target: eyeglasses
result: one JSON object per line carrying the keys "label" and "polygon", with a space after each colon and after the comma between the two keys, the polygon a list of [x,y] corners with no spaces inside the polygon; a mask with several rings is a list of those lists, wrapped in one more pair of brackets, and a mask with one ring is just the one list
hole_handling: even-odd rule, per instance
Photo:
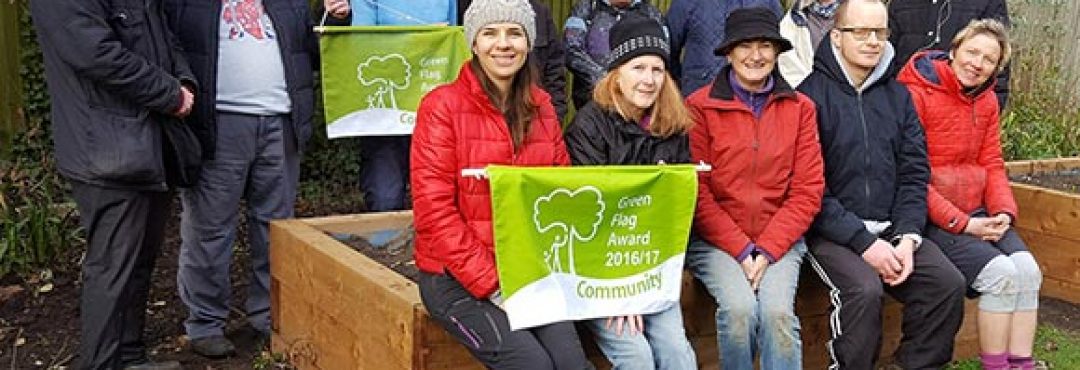
{"label": "eyeglasses", "polygon": [[867,41],[872,33],[877,41],[884,41],[888,39],[891,31],[887,28],[854,27],[843,27],[841,28],[836,28],[841,32],[850,33],[856,41]]}

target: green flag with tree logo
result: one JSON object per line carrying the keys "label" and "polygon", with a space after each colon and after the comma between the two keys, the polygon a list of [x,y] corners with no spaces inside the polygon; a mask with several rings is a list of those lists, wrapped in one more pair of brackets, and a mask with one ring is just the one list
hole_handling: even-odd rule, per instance
{"label": "green flag with tree logo", "polygon": [[512,328],[519,329],[561,321],[658,312],[678,303],[684,257],[696,202],[697,176],[693,165],[659,165],[655,166],[594,166],[541,168],[490,166],[485,169],[490,181],[497,266],[504,305]]}
{"label": "green flag with tree logo", "polygon": [[470,55],[461,27],[453,26],[350,26],[346,27],[324,27],[320,40],[322,85],[327,132],[330,138],[375,135],[411,135],[415,122],[416,111],[423,95],[440,85],[453,81],[463,63]]}

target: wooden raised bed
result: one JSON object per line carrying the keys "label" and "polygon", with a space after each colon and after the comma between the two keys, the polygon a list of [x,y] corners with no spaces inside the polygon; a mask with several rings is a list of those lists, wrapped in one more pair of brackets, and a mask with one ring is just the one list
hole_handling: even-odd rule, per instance
{"label": "wooden raised bed", "polygon": [[[1019,217],[1015,223],[1015,227],[1039,263],[1044,277],[1041,294],[1047,296],[1053,297],[1080,304],[1080,194],[1071,193],[1020,183],[1013,182],[1011,186],[1019,208]],[[1080,158],[1061,158],[1048,160],[1008,162],[1007,168],[1011,176],[1042,174],[1080,168]]]}
{"label": "wooden raised bed", "polygon": [[[341,232],[361,235],[376,230],[403,226],[412,217],[409,212],[340,216],[310,219],[274,221],[271,226],[271,261],[273,334],[272,347],[275,352],[285,354],[288,360],[299,369],[482,369],[465,348],[456,342],[439,326],[429,318],[420,300],[417,286],[397,273],[327,236],[325,232]],[[813,273],[803,273],[797,301],[797,312],[801,318],[804,359],[804,367],[809,369],[825,368],[827,359],[825,344],[829,336],[829,306],[827,290]],[[700,368],[717,368],[718,352],[716,346],[714,314],[715,305],[702,286],[685,274],[682,303],[688,335],[697,353]],[[974,322],[975,301],[968,301],[964,326],[957,337],[956,358],[969,358],[977,355],[977,341]],[[882,357],[890,357],[899,340],[900,305],[887,299]],[[586,344],[587,351],[600,368],[609,367],[593,345]]]}

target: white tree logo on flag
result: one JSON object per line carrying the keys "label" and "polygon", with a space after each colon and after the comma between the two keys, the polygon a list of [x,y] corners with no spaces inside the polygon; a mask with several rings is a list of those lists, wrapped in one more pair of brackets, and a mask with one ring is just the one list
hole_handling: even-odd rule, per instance
{"label": "white tree logo on flag", "polygon": [[381,56],[372,56],[357,66],[357,78],[362,85],[367,86],[377,85],[378,89],[375,93],[367,97],[368,109],[385,108],[397,110],[398,106],[394,91],[408,89],[410,82],[412,68],[404,56],[397,54],[389,54]]}
{"label": "white tree logo on flag", "polygon": [[[537,198],[534,204],[533,220],[537,231],[542,234],[554,229],[557,233],[549,250],[544,252],[544,258],[552,272],[564,272],[560,256],[565,246],[570,274],[576,275],[573,246],[574,240],[583,241],[590,241],[595,237],[603,220],[605,205],[601,191],[595,187],[586,185],[573,191],[563,188],[556,189],[547,195]],[[569,217],[565,210],[574,209],[573,217]]]}

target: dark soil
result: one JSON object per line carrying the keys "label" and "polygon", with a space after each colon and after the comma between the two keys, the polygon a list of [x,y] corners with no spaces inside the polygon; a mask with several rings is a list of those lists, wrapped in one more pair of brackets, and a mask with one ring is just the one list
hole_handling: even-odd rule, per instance
{"label": "dark soil", "polygon": [[[69,250],[65,257],[49,270],[32,276],[7,276],[0,280],[0,369],[37,369],[69,367],[77,363],[76,351],[79,337],[78,316],[80,260],[85,246],[80,245]],[[188,350],[183,324],[188,312],[177,294],[176,275],[180,244],[179,227],[179,206],[175,205],[174,217],[167,223],[165,240],[153,275],[144,336],[151,359],[178,360],[187,369],[209,370],[224,369],[281,368],[260,344],[256,335],[247,324],[242,309],[249,277],[248,246],[245,227],[241,223],[234,248],[234,261],[231,272],[233,298],[230,303],[233,313],[228,321],[226,335],[237,345],[238,355],[229,359],[213,360],[202,357]],[[341,199],[361,199],[358,194],[339,194],[334,202],[314,204],[301,201],[297,205],[297,218],[362,212],[362,202]]]}
{"label": "dark soil", "polygon": [[1059,172],[1013,176],[1009,179],[1013,181],[1074,193],[1080,193],[1080,169],[1074,169]]}
{"label": "dark soil", "polygon": [[415,235],[411,226],[403,230],[396,230],[399,234],[384,245],[376,246],[369,241],[370,235],[329,234],[344,244],[383,265],[388,267],[399,274],[414,282],[418,282],[419,271],[415,264],[413,257]]}

